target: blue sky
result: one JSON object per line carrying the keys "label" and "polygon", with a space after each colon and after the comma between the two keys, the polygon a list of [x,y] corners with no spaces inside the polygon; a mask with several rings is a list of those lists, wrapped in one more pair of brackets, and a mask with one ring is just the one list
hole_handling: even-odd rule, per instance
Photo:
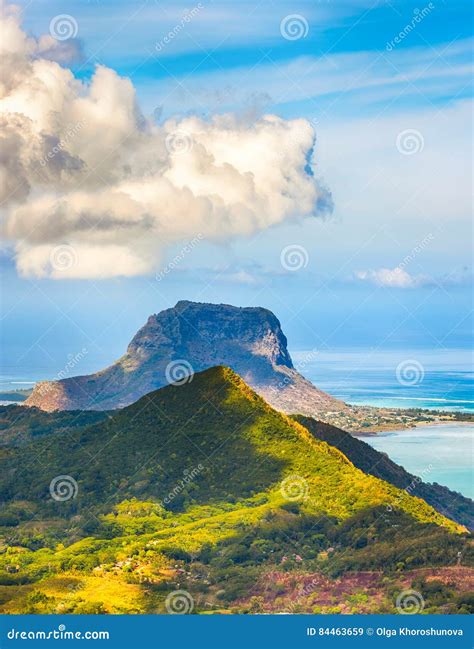
{"label": "blue sky", "polygon": [[[70,355],[85,347],[89,349],[80,371],[95,370],[122,354],[128,341],[147,316],[184,299],[271,307],[280,318],[293,349],[319,349],[329,352],[352,347],[375,349],[466,349],[471,344],[472,266],[471,255],[472,5],[464,1],[408,2],[330,1],[295,2],[134,2],[34,0],[22,3],[24,29],[35,36],[48,32],[51,19],[62,13],[74,16],[82,55],[69,65],[76,76],[87,83],[97,65],[104,65],[131,79],[143,116],[160,124],[171,118],[197,115],[207,120],[217,113],[233,112],[249,122],[266,113],[309,120],[316,132],[314,171],[331,193],[335,208],[330,216],[298,220],[271,227],[249,237],[236,237],[221,244],[203,241],[189,253],[181,254],[185,240],[166,247],[160,267],[167,271],[156,280],[156,273],[108,279],[46,279],[18,276],[10,245],[3,248],[4,371],[55,375]],[[282,266],[282,253],[289,245],[305,252],[299,270]],[[285,19],[292,14],[305,36],[285,38]]]}

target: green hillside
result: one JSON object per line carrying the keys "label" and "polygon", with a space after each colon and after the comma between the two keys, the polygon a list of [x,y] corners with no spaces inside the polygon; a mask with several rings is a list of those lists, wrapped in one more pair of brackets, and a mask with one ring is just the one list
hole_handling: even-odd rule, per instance
{"label": "green hillside", "polygon": [[[78,495],[70,505],[79,514],[84,508],[101,509],[131,496],[164,499],[189,470],[196,469],[192,487],[184,489],[170,501],[171,510],[179,510],[190,504],[230,502],[265,492],[274,502],[283,501],[281,482],[291,476],[305,491],[303,510],[343,518],[366,507],[396,502],[398,508],[412,514],[419,521],[437,523],[455,531],[456,526],[422,502],[359,470],[338,450],[314,438],[303,426],[272,409],[229,369],[218,367],[197,374],[192,382],[183,386],[171,386],[151,393],[107,420],[83,429],[71,429],[59,438],[39,439],[20,449],[8,449],[5,459],[6,472],[0,482],[0,491],[5,499],[34,501],[44,508],[51,479],[58,475],[72,476],[78,485]],[[53,502],[49,505],[61,512],[64,505]]]}
{"label": "green hillside", "polygon": [[391,460],[387,455],[376,450],[369,444],[334,426],[298,414],[294,419],[300,423],[318,439],[324,441],[337,448],[357,467],[366,473],[386,481],[402,489],[407,490],[409,494],[423,499],[441,513],[472,530],[474,526],[474,504],[472,500],[443,486],[436,483],[426,483]]}
{"label": "green hillside", "polygon": [[11,446],[19,446],[38,438],[56,433],[64,433],[73,428],[79,428],[102,421],[108,417],[108,413],[104,411],[100,412],[88,411],[64,411],[49,413],[34,407],[27,407],[15,405],[0,406],[0,447]]}
{"label": "green hillside", "polygon": [[[0,559],[0,601],[3,612],[161,612],[168,593],[184,583],[193,592],[197,609],[204,609],[206,600],[213,609],[240,610],[241,602],[267,570],[284,564],[285,570],[304,569],[335,575],[351,570],[401,571],[412,568],[453,564],[461,554],[465,563],[470,561],[470,545],[463,529],[417,498],[356,468],[340,451],[315,438],[299,423],[273,410],[232,371],[219,366],[195,375],[188,384],[164,388],[94,425],[36,439],[18,448],[3,448],[0,493],[5,505],[0,533],[4,541]],[[51,485],[57,477],[67,477],[70,499],[52,498]]]}

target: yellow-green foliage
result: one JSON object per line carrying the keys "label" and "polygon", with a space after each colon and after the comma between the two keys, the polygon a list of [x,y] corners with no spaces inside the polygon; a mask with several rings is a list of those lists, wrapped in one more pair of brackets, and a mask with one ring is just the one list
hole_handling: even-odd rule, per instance
{"label": "yellow-green foliage", "polygon": [[[19,470],[6,472],[2,485],[22,499],[39,520],[63,517],[67,523],[56,528],[57,543],[46,537],[44,548],[26,547],[12,541],[0,554],[0,610],[7,612],[150,612],[162,609],[163,599],[159,586],[176,579],[177,565],[209,562],[214,572],[235,563],[254,567],[281,560],[296,538],[307,560],[323,563],[329,545],[327,528],[318,528],[320,518],[330,521],[332,538],[337,538],[337,523],[361,515],[353,537],[345,529],[340,542],[350,549],[359,532],[366,530],[365,511],[370,513],[373,532],[369,540],[391,533],[384,521],[385,512],[400,512],[412,538],[423,544],[428,537],[425,523],[444,528],[438,545],[451,544],[449,532],[463,532],[462,528],[435,511],[423,501],[357,469],[340,451],[313,437],[302,425],[272,409],[228,368],[214,368],[200,374],[185,386],[172,386],[147,396],[107,421],[69,434],[57,444],[39,440],[11,454],[9,468]],[[73,475],[79,486],[78,498],[68,503],[48,502],[45,495],[51,475]],[[234,592],[237,598],[242,577],[236,576]],[[361,562],[373,559],[360,550]],[[41,466],[34,459],[41,452]]]}

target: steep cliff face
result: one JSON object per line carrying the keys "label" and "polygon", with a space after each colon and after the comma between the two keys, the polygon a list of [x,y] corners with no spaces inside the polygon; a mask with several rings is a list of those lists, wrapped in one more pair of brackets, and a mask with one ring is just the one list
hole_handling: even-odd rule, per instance
{"label": "steep cliff face", "polygon": [[79,409],[107,410],[129,405],[145,394],[170,383],[182,381],[187,373],[200,371],[216,365],[228,365],[273,406],[285,412],[306,414],[314,416],[347,408],[345,404],[320,391],[295,370],[287,348],[287,340],[275,315],[267,309],[256,307],[241,308],[228,305],[205,304],[181,301],[174,307],[151,316],[129,344],[126,354],[110,367],[92,375],[69,378],[54,382],[39,383],[25,404],[49,411]]}

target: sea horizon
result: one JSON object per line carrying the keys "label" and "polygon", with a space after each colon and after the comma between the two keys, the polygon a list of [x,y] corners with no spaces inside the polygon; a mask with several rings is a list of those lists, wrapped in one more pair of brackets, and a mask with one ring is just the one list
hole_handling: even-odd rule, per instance
{"label": "sea horizon", "polygon": [[[310,350],[302,350],[291,353],[296,367],[308,379],[322,390],[352,405],[410,409],[415,408],[463,412],[474,412],[473,392],[474,384],[474,375],[469,349],[436,350],[432,349],[391,350],[355,349],[346,348],[333,352]],[[404,378],[400,373],[404,367],[413,369],[414,373]]]}
{"label": "sea horizon", "polygon": [[[472,68],[474,7],[464,3],[367,2],[237,3],[85,2],[4,0],[0,14],[4,58],[1,107],[2,283],[0,378],[1,459],[0,484],[0,613],[7,625],[6,639],[107,640],[108,649],[135,645],[173,647],[296,647],[365,643],[422,644],[425,635],[457,649],[474,611],[473,496],[474,417],[472,199]],[[275,633],[260,633],[254,623],[275,615]],[[139,616],[151,621],[150,633],[134,629]],[[188,634],[175,614],[196,622]]]}
{"label": "sea horizon", "polygon": [[[320,389],[349,404],[404,409],[416,408],[457,412],[474,412],[474,373],[469,349],[448,349],[374,350],[370,348],[342,348],[329,351],[320,351],[316,349],[296,350],[290,351],[296,369]],[[21,368],[0,373],[0,392],[33,388],[38,381],[53,380],[58,376],[65,378],[97,372],[102,366],[102,359],[96,361],[91,355],[85,358],[78,367],[65,374],[64,367],[68,359],[67,355],[55,367]],[[418,373],[404,382],[397,375],[397,367],[404,364],[415,364]],[[113,362],[115,358],[112,354],[109,361]]]}

